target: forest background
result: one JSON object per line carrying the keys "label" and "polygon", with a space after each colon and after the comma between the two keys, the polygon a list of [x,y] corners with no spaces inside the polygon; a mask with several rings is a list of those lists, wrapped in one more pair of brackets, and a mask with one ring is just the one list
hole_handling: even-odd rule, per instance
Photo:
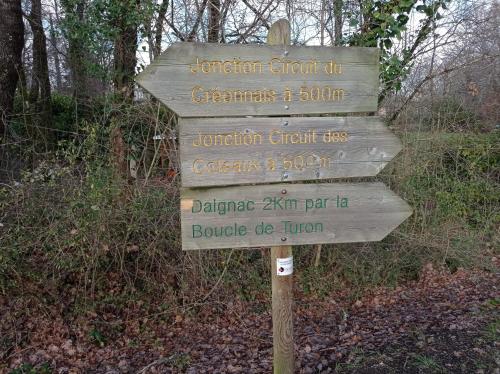
{"label": "forest background", "polygon": [[[305,296],[320,299],[339,289],[354,301],[368,289],[380,286],[391,287],[416,279],[427,263],[451,272],[461,268],[495,271],[493,257],[498,256],[500,223],[500,8],[498,2],[467,0],[294,0],[0,0],[0,302],[18,301],[23,314],[61,304],[62,312],[73,316],[138,305],[161,318],[175,318],[184,313],[194,313],[201,304],[270,299],[270,254],[266,249],[181,252],[179,225],[179,170],[176,134],[177,116],[134,85],[134,76],[174,41],[196,41],[216,43],[265,43],[268,27],[281,17],[291,20],[293,45],[372,46],[380,47],[380,73],[379,112],[405,145],[400,155],[377,177],[408,202],[415,213],[382,242],[323,246],[321,253],[307,245],[295,248],[297,291]],[[18,335],[5,333],[0,338],[0,361],[22,342]],[[90,334],[99,341],[101,328],[94,327]]]}

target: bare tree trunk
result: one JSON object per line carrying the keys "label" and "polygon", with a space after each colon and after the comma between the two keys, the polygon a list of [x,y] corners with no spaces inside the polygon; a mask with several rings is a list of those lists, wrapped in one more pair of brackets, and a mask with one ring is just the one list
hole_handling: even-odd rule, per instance
{"label": "bare tree trunk", "polygon": [[129,98],[133,98],[133,79],[135,72],[136,62],[137,64],[136,54],[137,38],[136,27],[127,26],[125,30],[119,34],[115,40],[114,59],[114,77],[113,81],[115,86],[115,90],[123,96]]}
{"label": "bare tree trunk", "polygon": [[153,57],[155,58],[160,55],[161,51],[161,46],[163,31],[163,25],[165,20],[166,14],[169,4],[169,0],[164,0],[160,6],[155,26],[155,37],[153,53]]}
{"label": "bare tree trunk", "polygon": [[[139,11],[139,0],[129,0],[121,2],[119,13],[113,22],[117,30],[117,34],[114,45],[114,71],[113,80],[115,92],[125,101],[131,101],[134,96],[134,78],[137,61],[136,55],[138,40],[138,24],[131,22],[128,18],[129,13]],[[113,128],[110,140],[112,153],[112,164],[116,178],[128,180],[128,171],[126,155],[128,151],[121,127],[118,125]]]}
{"label": "bare tree trunk", "polygon": [[215,43],[219,43],[220,29],[220,13],[221,5],[220,0],[209,0],[209,14],[208,37],[208,42]]}
{"label": "bare tree trunk", "polygon": [[31,11],[28,19],[33,35],[33,58],[32,81],[29,98],[31,103],[35,105],[39,118],[39,122],[45,127],[49,127],[51,120],[51,91],[48,66],[46,39],[42,23],[42,13],[41,0],[31,0]]}
{"label": "bare tree trunk", "polygon": [[342,12],[343,0],[334,0],[334,16],[335,20],[334,37],[335,37],[334,44],[336,46],[338,46],[342,44],[342,31],[343,21]]}
{"label": "bare tree trunk", "polygon": [[129,99],[133,98],[133,93],[135,69],[137,62],[136,54],[138,41],[137,34],[138,25],[132,23],[127,21],[127,14],[130,10],[130,7],[139,5],[138,1],[127,1],[121,5],[121,13],[116,20],[118,31],[115,41],[114,52],[114,73],[113,82],[115,87],[115,91],[125,98]]}
{"label": "bare tree trunk", "polygon": [[0,138],[2,138],[7,127],[8,117],[12,113],[14,97],[19,76],[22,66],[22,51],[24,43],[24,27],[22,17],[21,0],[1,0],[0,3]]}
{"label": "bare tree trunk", "polygon": [[[21,61],[21,65],[18,70],[18,76],[19,78],[18,83],[18,87],[19,93],[24,103],[28,98],[28,86],[25,69],[25,57],[23,56]],[[21,54],[24,55],[24,52]]]}
{"label": "bare tree trunk", "polygon": [[50,41],[52,46],[51,50],[52,52],[52,56],[54,63],[56,75],[56,87],[59,92],[62,88],[62,82],[61,67],[58,48],[57,39],[54,26],[52,15],[49,15],[50,35]]}
{"label": "bare tree trunk", "polygon": [[88,97],[87,72],[85,61],[86,49],[81,40],[73,35],[78,34],[78,30],[84,22],[86,4],[85,0],[79,0],[74,7],[73,3],[66,4],[65,9],[67,15],[69,14],[74,18],[72,27],[76,30],[68,30],[70,31],[67,36],[68,44],[68,63],[70,68],[73,96],[79,104],[85,103]]}
{"label": "bare tree trunk", "polygon": [[323,46],[324,46],[325,33],[326,24],[325,26],[325,0],[321,0],[320,17],[320,45]]}
{"label": "bare tree trunk", "polygon": [[127,180],[129,167],[128,169],[127,152],[127,146],[124,140],[123,133],[120,127],[118,125],[112,128],[110,135],[111,155],[111,164],[113,168],[114,174],[115,177],[122,180]]}
{"label": "bare tree trunk", "polygon": [[149,19],[145,20],[144,29],[145,27],[145,33],[147,37],[148,47],[148,53],[149,61],[152,62],[154,58],[154,42],[152,25],[153,17],[150,18],[152,19]]}

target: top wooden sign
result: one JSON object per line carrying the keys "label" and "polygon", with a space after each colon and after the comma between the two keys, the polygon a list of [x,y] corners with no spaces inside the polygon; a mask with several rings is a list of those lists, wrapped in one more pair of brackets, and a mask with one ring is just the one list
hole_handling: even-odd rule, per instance
{"label": "top wooden sign", "polygon": [[379,67],[378,48],[344,47],[309,47],[188,43],[175,43],[160,56],[136,78],[137,83],[182,117],[216,117],[254,115],[280,115],[359,112],[372,112],[377,110]]}

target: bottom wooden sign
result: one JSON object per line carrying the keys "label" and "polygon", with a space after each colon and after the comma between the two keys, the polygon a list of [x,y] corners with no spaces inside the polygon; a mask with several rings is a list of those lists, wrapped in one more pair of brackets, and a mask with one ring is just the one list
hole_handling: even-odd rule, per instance
{"label": "bottom wooden sign", "polygon": [[181,194],[181,214],[182,246],[184,250],[219,248],[232,248],[289,245],[378,241],[382,239],[410,216],[412,211],[408,204],[391,191],[382,183],[338,183],[334,184],[277,184],[253,186],[242,186],[201,189],[182,189]]}

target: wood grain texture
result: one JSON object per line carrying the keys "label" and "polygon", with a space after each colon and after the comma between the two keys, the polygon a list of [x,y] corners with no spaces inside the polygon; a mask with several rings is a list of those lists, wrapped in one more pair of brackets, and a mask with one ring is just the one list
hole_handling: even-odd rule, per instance
{"label": "wood grain texture", "polygon": [[[244,45],[189,43],[175,43],[170,47],[140,74],[136,78],[136,82],[155,97],[182,117],[213,117],[256,115],[283,115],[346,112],[372,112],[377,110],[378,83],[378,49],[358,47],[316,47],[269,45]],[[242,102],[217,102],[201,103],[193,102],[192,91],[195,86],[201,87],[204,92],[208,90],[230,91],[241,90],[258,91],[275,90],[275,102],[257,102],[253,100]],[[197,66],[196,61],[232,61],[236,59],[243,61],[261,62],[257,73],[225,73],[217,67],[216,72],[204,73],[191,71],[191,66]],[[300,101],[299,93],[302,86],[310,88],[315,86],[344,90],[343,100]],[[273,64],[273,71],[279,70],[283,61],[292,61],[307,64],[313,60],[317,62],[317,72],[308,74],[304,68],[303,73],[289,74],[271,73],[268,63],[274,58],[281,59],[282,62]],[[341,69],[341,74],[327,74],[324,69],[333,60]],[[290,89],[293,94],[290,102],[285,101],[285,89]]]}
{"label": "wood grain texture", "polygon": [[[186,187],[198,187],[287,181],[316,180],[368,176],[375,176],[399,153],[402,147],[400,141],[383,123],[378,117],[286,117],[255,118],[213,118],[179,119],[179,133],[182,185]],[[298,140],[304,144],[290,143]]]}
{"label": "wood grain texture", "polygon": [[[181,189],[181,220],[182,246],[184,250],[219,248],[237,248],[267,246],[288,244],[292,245],[378,241],[382,239],[411,215],[411,209],[406,203],[381,183],[336,183],[332,184],[280,184],[249,186],[219,187],[204,189]],[[237,211],[226,204],[232,201],[247,205],[248,209]],[[214,212],[198,211],[204,202],[215,203]],[[263,223],[272,225],[273,231],[269,234],[258,233],[263,226],[256,228]],[[214,234],[215,230],[228,227],[222,236]],[[324,207],[317,206],[322,198]],[[238,235],[231,235],[241,229]],[[308,207],[313,201],[316,205]],[[341,208],[343,200],[346,206]],[[279,201],[278,206],[272,201]]]}
{"label": "wood grain texture", "polygon": [[291,43],[291,33],[290,24],[288,20],[284,19],[280,19],[272,24],[269,30],[267,37],[267,45],[289,46]]}
{"label": "wood grain texture", "polygon": [[285,276],[278,276],[276,267],[278,258],[286,258],[293,257],[292,246],[273,246],[271,250],[272,292],[272,309],[273,331],[273,370],[275,374],[294,373],[294,354],[293,331],[293,274]]}
{"label": "wood grain texture", "polygon": [[[293,257],[292,246],[277,246],[271,247],[272,294],[273,347],[273,374],[293,374],[294,370],[294,350],[293,327],[293,312],[292,308],[293,300],[293,273],[286,276],[277,276],[277,259]],[[287,19],[282,19],[272,24],[268,34],[268,45],[289,45],[291,36],[290,24]]]}

